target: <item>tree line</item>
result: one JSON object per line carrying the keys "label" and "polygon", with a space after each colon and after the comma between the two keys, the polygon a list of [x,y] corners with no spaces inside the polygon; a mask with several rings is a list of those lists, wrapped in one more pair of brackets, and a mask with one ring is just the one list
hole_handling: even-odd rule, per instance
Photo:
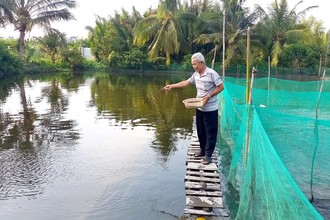
{"label": "tree line", "polygon": [[[131,12],[122,10],[107,18],[97,17],[93,27],[86,27],[89,31],[88,38],[68,43],[64,34],[50,26],[52,21],[66,21],[74,18],[70,10],[77,6],[76,0],[0,0],[0,25],[5,26],[12,23],[19,34],[19,38],[16,43],[5,41],[1,42],[0,56],[10,56],[18,62],[24,62],[33,72],[33,67],[48,66],[66,69],[102,68],[148,70],[191,70],[190,63],[190,55],[198,51],[204,53],[209,63],[219,72],[224,67],[227,72],[244,72],[247,54],[247,29],[251,28],[251,66],[257,67],[261,72],[266,70],[270,62],[273,71],[280,72],[284,68],[289,69],[299,74],[312,74],[320,76],[321,69],[327,67],[329,33],[325,29],[322,22],[313,17],[306,18],[306,13],[319,6],[310,6],[300,11],[296,11],[302,0],[290,8],[287,0],[273,0],[267,10],[257,4],[252,10],[246,6],[247,0],[221,0],[217,1],[205,0],[160,0],[157,9],[150,8],[142,14],[133,7]],[[46,34],[42,37],[25,40],[25,34],[37,26],[43,28]],[[90,47],[95,58],[94,62],[87,61],[82,58],[80,50],[81,46]],[[14,49],[7,54],[8,43],[13,44]],[[3,75],[10,68],[0,70]]]}

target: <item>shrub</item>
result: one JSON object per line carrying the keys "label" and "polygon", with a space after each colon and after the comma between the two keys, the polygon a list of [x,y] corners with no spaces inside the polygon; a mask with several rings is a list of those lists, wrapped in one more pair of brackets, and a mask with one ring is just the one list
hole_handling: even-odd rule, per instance
{"label": "shrub", "polygon": [[8,49],[1,43],[0,46],[0,78],[3,78],[11,75],[20,74],[22,71],[22,65],[17,56],[13,55],[14,54],[9,53]]}

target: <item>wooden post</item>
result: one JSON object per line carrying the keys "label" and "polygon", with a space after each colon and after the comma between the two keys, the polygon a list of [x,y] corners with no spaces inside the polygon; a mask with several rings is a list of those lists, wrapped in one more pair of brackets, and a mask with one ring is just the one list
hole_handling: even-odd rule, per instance
{"label": "wooden post", "polygon": [[268,56],[268,90],[270,90],[270,56]]}
{"label": "wooden post", "polygon": [[247,44],[246,65],[246,103],[248,103],[249,99],[249,86],[250,82],[249,84],[250,72],[250,27],[248,27],[247,32]]}
{"label": "wooden post", "polygon": [[267,107],[269,105],[269,101],[270,89],[270,69],[271,65],[270,60],[270,56],[268,56],[268,90],[267,103]]}
{"label": "wooden post", "polygon": [[247,32],[247,45],[246,64],[246,96],[247,110],[246,129],[245,137],[246,137],[245,157],[245,168],[246,168],[248,160],[248,158],[250,150],[250,109],[250,27],[248,27]]}
{"label": "wooden post", "polygon": [[254,75],[256,71],[254,67],[253,68],[252,73],[250,86],[249,97],[248,104],[251,105],[252,103],[252,94],[254,79]]}
{"label": "wooden post", "polygon": [[225,78],[225,19],[226,11],[224,11],[223,20],[223,49],[222,64],[222,79],[224,82]]}

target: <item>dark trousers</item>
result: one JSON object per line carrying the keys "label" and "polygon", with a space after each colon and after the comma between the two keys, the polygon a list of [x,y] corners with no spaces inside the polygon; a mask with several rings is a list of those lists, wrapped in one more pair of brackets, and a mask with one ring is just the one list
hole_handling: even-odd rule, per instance
{"label": "dark trousers", "polygon": [[218,129],[218,110],[215,111],[205,112],[196,109],[196,119],[197,133],[200,145],[202,155],[204,155],[208,157],[211,157],[214,151],[216,145]]}

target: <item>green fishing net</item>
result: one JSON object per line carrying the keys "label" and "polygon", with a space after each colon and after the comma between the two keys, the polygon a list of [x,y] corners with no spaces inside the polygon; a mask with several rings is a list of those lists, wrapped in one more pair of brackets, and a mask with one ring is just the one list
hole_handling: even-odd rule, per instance
{"label": "green fishing net", "polygon": [[[252,105],[247,105],[245,99],[246,94],[245,79],[240,79],[225,77],[225,90],[219,95],[220,101],[219,115],[220,114],[218,147],[222,153],[222,157],[230,160],[226,177],[229,183],[238,193],[237,210],[231,215],[235,219],[318,219],[329,218],[330,200],[330,81],[312,81],[306,82],[269,78],[255,78],[252,93]],[[223,148],[229,148],[225,152]]]}

